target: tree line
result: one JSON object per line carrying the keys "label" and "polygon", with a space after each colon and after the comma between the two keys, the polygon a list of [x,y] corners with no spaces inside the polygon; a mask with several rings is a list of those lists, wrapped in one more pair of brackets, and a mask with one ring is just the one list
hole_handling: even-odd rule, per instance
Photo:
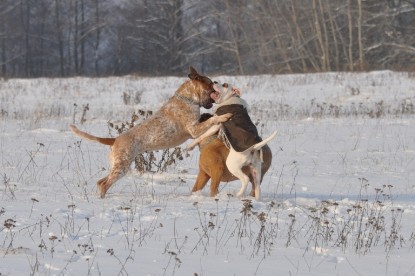
{"label": "tree line", "polygon": [[191,64],[208,74],[262,74],[373,70],[389,69],[394,70],[414,70],[415,60],[415,0],[215,0],[209,1],[189,0],[0,0],[0,77],[34,77],[101,76],[130,74],[151,75],[182,75]]}

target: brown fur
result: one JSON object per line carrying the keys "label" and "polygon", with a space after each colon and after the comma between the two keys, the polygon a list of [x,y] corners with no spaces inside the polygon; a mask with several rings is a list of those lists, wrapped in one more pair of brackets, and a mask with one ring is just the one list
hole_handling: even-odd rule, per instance
{"label": "brown fur", "polygon": [[200,107],[211,108],[213,101],[209,95],[214,91],[213,83],[208,77],[200,75],[190,66],[189,80],[183,83],[176,92],[176,95],[169,99],[167,103],[157,112],[152,116],[140,124],[133,127],[116,138],[100,138],[79,130],[73,125],[70,126],[71,130],[77,135],[87,139],[111,146],[110,158],[111,168],[110,173],[105,177],[99,180],[97,184],[101,198],[104,198],[107,191],[115,182],[126,174],[135,157],[146,151],[152,151],[175,147],[181,144],[190,138],[196,138],[202,134],[213,125],[223,122],[229,119],[232,114],[226,114],[222,116],[215,116],[203,122],[199,122],[200,114]]}
{"label": "brown fur", "polygon": [[[229,150],[220,139],[215,139],[211,142],[205,142],[211,137],[209,137],[200,143],[201,151],[199,161],[199,172],[195,183],[192,192],[195,192],[203,189],[209,180],[211,178],[210,196],[213,197],[217,195],[220,182],[228,182],[238,180],[238,178],[232,175],[227,168],[226,164],[226,160],[229,153]],[[262,148],[263,152],[263,161],[261,169],[261,183],[265,173],[267,172],[272,162],[272,152],[268,145],[266,145]],[[243,168],[243,172],[249,176],[252,188],[250,196],[255,196],[253,179],[247,166]]]}

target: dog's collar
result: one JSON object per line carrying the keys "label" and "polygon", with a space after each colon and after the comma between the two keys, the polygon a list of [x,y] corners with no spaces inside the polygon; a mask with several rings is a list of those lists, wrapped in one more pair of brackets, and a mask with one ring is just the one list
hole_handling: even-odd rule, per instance
{"label": "dog's collar", "polygon": [[192,104],[199,106],[200,106],[200,103],[192,99],[176,93],[175,96],[176,97],[181,100],[187,103]]}

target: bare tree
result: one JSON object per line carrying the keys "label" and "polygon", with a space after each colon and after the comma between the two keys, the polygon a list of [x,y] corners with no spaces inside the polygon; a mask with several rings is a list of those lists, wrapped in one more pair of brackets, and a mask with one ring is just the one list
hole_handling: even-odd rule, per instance
{"label": "bare tree", "polygon": [[96,75],[99,75],[99,52],[100,42],[101,28],[104,26],[101,26],[100,9],[99,4],[99,0],[95,0],[95,19],[96,29],[95,34],[96,32],[96,37],[94,45],[94,70]]}
{"label": "bare tree", "polygon": [[132,0],[115,1],[107,0],[70,0],[66,1],[50,0],[1,0],[0,5],[0,74],[4,76],[19,77],[122,74],[181,75],[191,63],[207,73],[245,74],[310,72],[338,70],[369,70],[386,69],[413,70],[415,62],[415,0],[285,0],[276,1],[222,0],[203,1],[195,0],[170,0],[166,1]]}
{"label": "bare tree", "polygon": [[0,40],[1,60],[0,62],[1,66],[1,76],[6,76],[7,72],[6,61],[6,22],[5,15],[6,7],[6,3],[2,2],[0,4],[0,10],[2,11],[0,14]]}
{"label": "bare tree", "polygon": [[59,0],[55,0],[55,9],[56,33],[57,37],[56,37],[59,56],[59,64],[60,74],[61,76],[65,76],[64,65],[64,47],[63,42],[64,44],[63,37],[63,31],[61,17],[60,4],[59,6],[60,1]]}
{"label": "bare tree", "polygon": [[363,18],[362,7],[362,0],[357,0],[358,2],[358,23],[357,27],[358,31],[358,39],[359,63],[359,69],[364,69],[365,63],[364,59],[364,55],[362,31]]}

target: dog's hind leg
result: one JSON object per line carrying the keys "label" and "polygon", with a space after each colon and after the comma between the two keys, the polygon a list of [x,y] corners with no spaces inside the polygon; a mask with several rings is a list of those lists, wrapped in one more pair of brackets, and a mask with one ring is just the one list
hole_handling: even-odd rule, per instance
{"label": "dog's hind leg", "polygon": [[211,171],[211,187],[210,196],[213,197],[217,195],[218,193],[219,184],[220,184],[224,171],[225,168],[224,168],[222,164],[217,164],[215,169]]}
{"label": "dog's hind leg", "polygon": [[237,193],[237,197],[242,197],[244,194],[248,184],[249,180],[249,178],[241,169],[243,165],[239,161],[239,159],[232,158],[232,150],[231,150],[226,161],[226,164],[229,171],[236,177],[241,180],[242,184],[241,190]]}
{"label": "dog's hind leg", "polygon": [[210,178],[210,176],[201,169],[199,169],[199,172],[195,183],[192,189],[192,192],[196,192],[202,190],[205,186],[209,180]]}
{"label": "dog's hind leg", "polygon": [[270,147],[267,145],[265,145],[262,149],[263,161],[261,164],[261,183],[262,183],[264,176],[270,167],[272,162],[272,153]]}
{"label": "dog's hind leg", "polygon": [[261,163],[257,162],[256,163],[255,165],[253,164],[249,166],[252,178],[253,184],[253,189],[255,193],[255,199],[259,201],[261,197],[261,191],[260,187],[261,181]]}
{"label": "dog's hind leg", "polygon": [[104,198],[106,193],[109,189],[116,181],[122,177],[128,172],[130,164],[132,163],[127,159],[119,159],[114,162],[114,163],[109,174],[105,177],[101,179],[97,182],[97,184],[101,198]]}

